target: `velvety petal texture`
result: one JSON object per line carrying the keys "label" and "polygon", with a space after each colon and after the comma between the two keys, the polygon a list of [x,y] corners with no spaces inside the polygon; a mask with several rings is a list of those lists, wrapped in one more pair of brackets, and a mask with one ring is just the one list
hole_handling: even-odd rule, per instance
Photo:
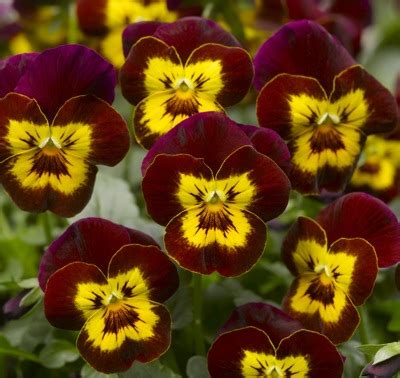
{"label": "velvety petal texture", "polygon": [[354,306],[362,305],[371,293],[374,285],[378,270],[376,253],[373,246],[364,239],[358,238],[347,239],[343,238],[338,239],[328,247],[328,241],[324,229],[316,222],[310,218],[300,217],[291,228],[283,242],[282,251],[283,260],[291,272],[296,277],[284,301],[283,307],[288,314],[299,321],[307,328],[325,334],[335,345],[348,340],[354,332],[359,322],[359,316]]}
{"label": "velvety petal texture", "polygon": [[317,221],[326,232],[328,240],[330,244],[341,238],[363,238],[369,242],[374,248],[377,255],[379,267],[386,267],[394,265],[400,261],[400,226],[395,215],[388,206],[378,199],[370,195],[363,193],[352,193],[339,198],[320,212],[317,217]]}
{"label": "velvety petal texture", "polygon": [[275,349],[267,333],[252,326],[221,334],[210,348],[208,355],[208,369],[212,378],[237,378],[257,376],[270,376],[301,377],[305,376],[314,378],[321,377],[338,378],[342,376],[343,368],[343,363],[340,355],[332,343],[322,335],[308,330],[300,330],[283,339]]}
{"label": "velvety petal texture", "polygon": [[45,314],[50,323],[59,328],[77,330],[81,329],[77,342],[78,349],[84,359],[97,370],[104,373],[114,373],[127,370],[135,360],[142,362],[148,362],[157,358],[167,350],[170,344],[171,332],[171,318],[167,309],[159,303],[169,298],[178,288],[178,276],[176,268],[157,247],[130,244],[124,246],[114,254],[109,262],[107,276],[95,265],[80,261],[69,263],[52,274],[47,283],[44,300]]}

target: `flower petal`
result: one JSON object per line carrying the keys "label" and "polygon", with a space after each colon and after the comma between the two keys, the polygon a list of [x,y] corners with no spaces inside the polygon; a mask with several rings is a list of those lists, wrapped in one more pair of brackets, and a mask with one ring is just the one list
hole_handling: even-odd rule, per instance
{"label": "flower petal", "polygon": [[223,209],[214,212],[206,209],[206,206],[196,206],[179,214],[168,223],[165,232],[164,243],[168,254],[182,267],[191,271],[203,274],[210,274],[215,271],[224,276],[238,276],[249,270],[260,258],[264,249],[266,240],[266,227],[263,221],[254,214],[245,210],[240,210],[233,206],[223,204]]}
{"label": "flower petal", "polygon": [[213,43],[209,43],[201,46],[192,52],[185,66],[185,75],[192,78],[197,85],[195,89],[204,94],[211,99],[209,100],[214,100],[224,107],[233,105],[242,100],[249,90],[253,77],[253,67],[250,55],[244,49],[237,47],[228,47]]}
{"label": "flower petal", "polygon": [[48,279],[54,272],[68,264],[78,261],[94,264],[106,275],[108,270],[109,263],[113,255],[123,246],[127,244],[137,244],[158,246],[156,242],[149,236],[139,231],[133,230],[104,219],[98,218],[86,218],[75,222],[68,227],[64,233],[55,240],[46,250],[41,261],[39,271],[39,282],[40,286],[44,291]]}
{"label": "flower petal", "polygon": [[400,226],[394,213],[381,201],[365,193],[351,193],[340,198],[321,211],[317,217],[317,221],[325,230],[330,244],[341,238],[363,238],[369,242],[375,249],[378,259],[378,267],[389,267],[400,261]]}
{"label": "flower petal", "polygon": [[154,34],[155,37],[160,39],[170,46],[175,47],[184,64],[186,62],[193,50],[207,43],[215,43],[227,46],[235,46],[240,47],[239,43],[234,36],[225,30],[214,21],[200,17],[186,17],[169,24],[165,24],[159,27]]}
{"label": "flower petal", "polygon": [[162,91],[164,92],[155,93],[142,100],[136,107],[133,122],[137,141],[143,146],[149,150],[158,138],[189,117],[197,113],[212,111],[223,111],[220,105],[207,96],[198,94],[192,92],[182,95],[174,90]]}
{"label": "flower petal", "polygon": [[338,378],[342,377],[343,371],[343,361],[341,355],[333,344],[324,336],[315,332],[302,329],[296,332],[284,339],[280,343],[276,353],[277,358],[282,359],[288,356],[298,355],[307,356],[308,368],[307,377],[314,378],[318,378],[322,377],[327,378]]}
{"label": "flower petal", "polygon": [[94,265],[81,262],[75,262],[65,266],[54,273],[49,279],[46,288],[44,300],[44,309],[46,317],[53,326],[60,328],[74,330],[79,330],[89,318],[101,309],[103,300],[108,296],[107,290],[108,286],[106,278],[102,272]]}
{"label": "flower petal", "polygon": [[76,9],[79,26],[81,30],[88,34],[98,35],[102,35],[107,32],[106,19],[106,8],[107,0],[99,0],[95,1],[89,0],[77,0]]}
{"label": "flower petal", "polygon": [[135,360],[142,362],[149,362],[157,358],[167,350],[170,344],[171,320],[168,310],[162,305],[146,301],[132,301],[132,303],[117,305],[115,310],[111,309],[98,311],[87,321],[80,333],[77,342],[78,349],[84,359],[97,370],[104,373],[114,373],[127,370]]}
{"label": "flower petal", "polygon": [[202,159],[198,159],[186,154],[174,155],[159,154],[154,160],[147,170],[142,183],[142,189],[149,215],[159,224],[165,225],[176,215],[185,209],[190,208],[197,205],[199,193],[204,192],[203,186],[209,183],[213,178],[211,170],[205,165]]}
{"label": "flower petal", "polygon": [[276,307],[268,304],[259,302],[260,303],[248,303],[235,308],[230,317],[218,333],[219,335],[233,330],[251,326],[263,330],[268,335],[274,346],[278,346],[281,340],[296,331],[300,330],[302,327],[301,323],[293,319],[284,312]]}
{"label": "flower petal", "polygon": [[255,74],[254,86],[259,91],[270,80],[277,75],[283,73],[295,75],[301,75],[314,78],[318,80],[327,93],[331,93],[334,77],[340,72],[348,67],[352,66],[355,62],[351,56],[341,44],[330,36],[327,31],[317,24],[311,21],[303,20],[288,23],[280,29],[260,47],[254,58]]}
{"label": "flower petal", "polygon": [[[251,372],[254,377],[265,371],[257,371],[261,364],[255,357],[252,361],[251,357],[261,353],[264,356],[275,356],[275,349],[266,333],[259,329],[252,327],[247,327],[222,334],[215,340],[210,349],[207,356],[209,372],[212,378],[240,378],[244,376],[249,376]],[[255,363],[251,370],[250,361]]]}
{"label": "flower petal", "polygon": [[169,298],[177,289],[179,285],[179,279],[176,268],[164,253],[158,248],[154,246],[145,246],[137,244],[131,244],[123,247],[113,256],[110,262],[108,274],[109,279],[114,278],[122,281],[124,276],[127,279],[124,281],[129,283],[125,286],[126,290],[133,289],[129,276],[133,277],[133,270],[138,269],[148,290],[148,295],[150,300],[158,302],[163,302]]}
{"label": "flower petal", "polygon": [[94,165],[101,164],[110,166],[114,166],[121,161],[128,151],[130,144],[130,138],[127,126],[124,120],[108,103],[93,96],[78,96],[67,101],[58,112],[53,122],[52,131],[52,135],[59,140],[63,148],[76,157],[80,157],[85,159]]}
{"label": "flower petal", "polygon": [[303,217],[299,217],[289,230],[283,242],[282,249],[282,258],[285,264],[293,275],[296,276],[313,270],[315,266],[319,264],[327,252],[327,238],[324,230],[317,222],[310,218]]}
{"label": "flower petal", "polygon": [[175,49],[159,39],[150,36],[139,39],[131,48],[129,54],[125,63],[120,70],[120,80],[123,96],[131,103],[135,105],[148,96],[155,93],[165,91],[171,88],[171,84],[177,79],[183,76],[183,67],[180,58]]}
{"label": "flower petal", "polygon": [[202,158],[207,166],[211,168],[214,173],[216,173],[227,156],[240,147],[244,145],[251,145],[249,139],[238,125],[222,112],[204,112],[206,113],[196,114],[183,121],[178,125],[163,136],[159,138],[144,158],[142,165],[142,175],[146,172],[147,168],[158,154],[189,154],[197,158]]}
{"label": "flower petal", "polygon": [[350,339],[359,323],[360,319],[356,309],[353,304],[342,290],[331,285],[327,286],[321,284],[319,277],[313,274],[298,276],[291,286],[288,293],[283,302],[283,309],[292,317],[300,321],[305,328],[316,331],[325,335],[335,344],[341,343]]}
{"label": "flower petal", "polygon": [[31,63],[25,73],[20,80],[15,91],[37,100],[41,108],[49,120],[51,120],[63,104],[69,99],[76,96],[88,94],[94,95],[110,103],[114,100],[114,88],[116,84],[116,75],[113,66],[106,61],[94,51],[86,47],[78,45],[65,45],[50,49],[45,51],[37,56],[35,60]]}

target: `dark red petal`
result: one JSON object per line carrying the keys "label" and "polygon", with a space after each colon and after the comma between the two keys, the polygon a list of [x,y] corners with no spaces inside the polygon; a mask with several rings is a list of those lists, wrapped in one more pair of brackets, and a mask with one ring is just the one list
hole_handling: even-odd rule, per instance
{"label": "dark red petal", "polygon": [[[166,227],[164,241],[167,252],[180,266],[190,271],[205,274],[210,274],[215,271],[224,276],[230,277],[240,275],[250,270],[260,258],[265,247],[266,239],[266,227],[263,221],[254,214],[244,210],[238,210],[232,206],[219,219],[211,218],[202,219],[201,209],[197,207],[181,213],[171,220]],[[240,222],[236,220],[240,217]]]}
{"label": "dark red petal", "polygon": [[329,13],[336,13],[341,14],[351,19],[356,23],[357,23],[365,27],[372,23],[372,12],[373,14],[372,4],[371,0],[354,0],[350,2],[343,0],[334,0],[329,8]]}
{"label": "dark red petal", "polygon": [[101,35],[107,32],[106,19],[106,12],[107,0],[77,0],[76,9],[79,26],[84,32],[88,34]]}
{"label": "dark red petal", "polygon": [[364,98],[368,105],[368,114],[366,122],[361,128],[365,134],[379,133],[383,133],[392,131],[396,125],[397,121],[397,106],[394,98],[388,90],[374,78],[370,75],[360,66],[353,66],[340,73],[335,79],[334,84],[334,89],[330,97],[331,102],[335,102],[345,95],[353,91],[362,90]]}
{"label": "dark red petal", "polygon": [[57,270],[70,263],[80,261],[96,265],[105,274],[107,274],[109,262],[114,254],[123,246],[127,244],[157,245],[157,243],[149,236],[139,231],[133,230],[104,219],[98,218],[85,218],[70,225],[65,232],[54,241],[46,250],[41,261],[39,271],[39,282],[40,286],[44,291],[49,276]]}
{"label": "dark red petal", "polygon": [[[231,106],[237,103],[243,99],[247,93],[251,85],[253,77],[253,67],[251,57],[244,49],[237,47],[229,47],[214,43],[209,43],[201,46],[192,52],[186,64],[186,68],[205,61],[219,62],[222,67],[220,77],[214,77],[210,75],[211,82],[213,79],[222,81],[222,87],[217,94],[216,100],[223,107]],[[207,95],[206,91],[203,92]]]}
{"label": "dark red petal", "polygon": [[400,261],[400,226],[398,223],[396,215],[381,201],[365,193],[351,193],[340,198],[321,211],[317,217],[318,223],[323,227],[327,234],[329,245],[341,238],[364,238],[374,247],[378,258],[378,267],[387,267],[395,264]]}
{"label": "dark red petal", "polygon": [[268,355],[275,355],[275,349],[266,333],[259,329],[251,327],[244,328],[225,333],[221,335],[215,340],[210,349],[207,356],[209,372],[212,378],[242,378],[241,362],[244,355],[244,350],[261,353]]}
{"label": "dark red petal", "polygon": [[[187,204],[179,199],[178,194],[182,175],[189,175],[199,179],[212,180],[213,175],[210,169],[204,164],[203,159],[199,159],[189,155],[184,154],[176,155],[171,155],[159,154],[154,160],[147,170],[142,182],[142,189],[148,212],[151,217],[159,224],[165,225],[176,215],[182,211],[188,206],[192,206],[196,203],[191,203]],[[187,192],[188,197],[192,196],[191,200],[196,201],[195,193]]]}
{"label": "dark red petal", "polygon": [[64,329],[76,330],[80,330],[88,318],[101,308],[101,303],[97,304],[93,301],[93,307],[79,308],[75,301],[77,296],[79,284],[85,284],[106,285],[107,281],[105,276],[96,266],[80,262],[75,262],[65,266],[54,273],[49,279],[47,283],[44,299],[44,311],[47,319],[53,326]]}
{"label": "dark red petal", "polygon": [[179,285],[179,279],[176,267],[160,249],[155,246],[145,246],[137,244],[123,246],[112,258],[109,265],[108,277],[112,277],[129,272],[135,268],[139,269],[150,290],[149,299],[158,302],[163,302],[175,293]]}
{"label": "dark red petal", "polygon": [[202,158],[207,165],[216,173],[227,156],[240,147],[244,145],[250,145],[251,143],[249,139],[238,125],[223,113],[217,112],[207,112],[196,114],[185,120],[178,125],[163,136],[159,138],[144,158],[142,165],[143,176],[150,164],[158,154],[189,154],[197,158]]}
{"label": "dark red petal", "polygon": [[286,0],[286,5],[288,18],[291,19],[301,20],[302,19],[314,20],[322,16],[324,13],[319,7],[318,0]]}
{"label": "dark red petal", "polygon": [[[101,324],[105,322],[106,316],[101,319],[95,319],[96,315],[88,320],[78,337],[77,344],[78,349],[82,356],[92,367],[101,372],[107,374],[121,372],[129,369],[132,364],[135,360],[144,363],[152,361],[156,359],[166,352],[170,345],[171,335],[171,318],[169,312],[163,305],[157,304],[153,304],[152,310],[156,315],[158,319],[156,324],[152,330],[152,335],[146,339],[134,340],[129,336],[128,330],[132,331],[136,331],[136,327],[130,323],[124,324],[124,328],[115,327],[107,332],[104,332],[106,325],[102,328],[92,328],[93,323]],[[106,345],[100,341],[107,336],[109,341],[113,340],[117,340],[117,334],[125,334],[124,340],[119,347],[115,341],[111,348],[105,349]],[[136,315],[135,310],[131,309],[129,313],[133,317]],[[90,339],[89,335],[92,330],[94,339]],[[128,316],[122,320],[129,319]]]}
{"label": "dark red petal", "polygon": [[122,36],[123,50],[125,58],[127,57],[132,46],[141,38],[147,36],[152,36],[159,26],[163,25],[163,22],[155,21],[143,21],[139,22],[136,22],[127,26],[124,30]]}
{"label": "dark red petal", "polygon": [[[285,264],[293,275],[296,276],[304,272],[307,267],[307,261],[301,261],[301,266],[295,262],[293,254],[295,253],[298,247],[299,243],[304,242],[314,243],[327,251],[328,246],[327,243],[327,238],[325,232],[317,222],[310,218],[303,217],[299,217],[289,230],[283,242],[282,249],[282,258]],[[308,251],[310,256],[313,251]]]}
{"label": "dark red petal", "polygon": [[306,356],[308,361],[310,370],[307,374],[307,377],[314,378],[341,378],[343,373],[343,361],[341,355],[328,338],[318,333],[306,330],[299,330],[281,341],[276,353],[277,358],[282,359],[289,356]]}
{"label": "dark red petal", "polygon": [[186,17],[169,24],[165,24],[159,27],[154,34],[154,37],[159,38],[170,46],[175,47],[184,64],[192,52],[192,51],[204,44],[209,43],[215,43],[227,46],[233,46],[240,47],[240,45],[233,35],[226,31],[214,21],[200,17]]}
{"label": "dark red petal", "polygon": [[291,166],[290,157],[290,153],[286,144],[280,136],[273,130],[269,128],[262,128],[249,125],[240,125],[242,129],[249,137],[254,148],[259,152],[265,155],[274,160],[277,165],[287,174],[290,172]]}
{"label": "dark red petal", "polygon": [[[171,47],[161,40],[151,36],[140,38],[132,47],[125,62],[120,71],[120,82],[123,95],[130,103],[137,105],[143,99],[152,94],[146,86],[146,70],[153,59],[161,59],[166,62],[181,66],[181,61],[174,47]],[[158,67],[158,75],[162,77],[163,71],[167,69],[165,64]],[[160,91],[169,89],[160,80],[159,87]],[[164,75],[169,75],[170,71],[166,71]]]}
{"label": "dark red petal", "polygon": [[[101,164],[110,166],[114,166],[121,161],[128,151],[130,146],[130,138],[128,129],[125,120],[108,103],[93,96],[81,96],[70,99],[66,102],[57,113],[53,122],[53,126],[65,126],[67,131],[71,123],[86,125],[90,126],[90,141],[88,161],[93,165]],[[68,148],[74,149],[74,145],[70,143],[75,139],[73,134],[69,136]],[[79,139],[77,141],[79,145]]]}
{"label": "dark red petal", "polygon": [[350,285],[347,294],[355,306],[363,305],[372,292],[378,272],[377,259],[373,246],[364,239],[356,238],[352,239],[339,239],[332,244],[329,251],[330,254],[343,253],[356,257],[354,268],[350,280]]}
{"label": "dark red petal", "polygon": [[72,97],[89,94],[96,96],[112,104],[114,97],[114,90],[116,83],[116,74],[113,66],[94,51],[84,46],[78,45],[63,45],[45,51],[38,55],[35,60],[31,63],[25,73],[20,80],[15,91],[31,98],[35,98],[50,121],[63,104]]}
{"label": "dark red petal", "polygon": [[249,303],[238,307],[234,310],[229,318],[222,328],[218,332],[219,335],[234,330],[250,326],[263,330],[268,336],[276,348],[281,340],[296,331],[300,330],[302,327],[301,323],[293,319],[284,312],[278,308],[268,304],[259,302],[260,303]]}
{"label": "dark red petal", "polygon": [[[234,152],[225,160],[216,176],[216,180],[230,180],[234,181],[237,176],[246,175],[246,179],[250,182],[255,192],[249,203],[246,203],[246,199],[239,199],[237,204],[235,196],[230,200],[233,205],[244,208],[257,215],[265,222],[270,220],[281,214],[285,209],[288,203],[290,188],[290,181],[282,170],[269,158],[259,153],[252,146],[243,146]],[[240,197],[243,192],[235,186],[231,188]],[[246,191],[251,189],[249,186]]]}
{"label": "dark red petal", "polygon": [[334,77],[346,68],[354,64],[355,62],[348,52],[334,39],[319,25],[310,21],[303,20],[288,23],[280,29],[260,47],[254,58],[255,74],[254,85],[258,91],[269,81],[278,74],[285,73],[310,77],[317,79],[328,94],[332,91]]}

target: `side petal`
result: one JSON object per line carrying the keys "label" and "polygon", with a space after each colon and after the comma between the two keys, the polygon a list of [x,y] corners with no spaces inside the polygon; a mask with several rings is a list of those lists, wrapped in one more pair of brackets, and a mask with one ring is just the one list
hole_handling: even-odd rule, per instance
{"label": "side petal", "polygon": [[360,128],[366,135],[376,133],[384,133],[392,131],[395,127],[397,122],[397,107],[395,99],[389,91],[373,77],[369,74],[360,66],[354,66],[343,71],[335,78],[333,91],[329,101],[339,103],[344,97],[349,96],[353,97],[351,104],[346,112],[346,123],[354,127]]}
{"label": "side petal", "polygon": [[254,86],[259,91],[270,80],[277,75],[283,73],[306,76],[314,78],[318,80],[327,93],[331,92],[333,84],[333,80],[335,76],[345,69],[355,64],[354,60],[346,50],[337,40],[333,39],[323,27],[314,22],[306,20],[302,20],[288,23],[281,28],[259,48],[254,58],[255,75]]}
{"label": "side petal", "polygon": [[46,289],[44,299],[44,309],[46,317],[53,326],[64,329],[79,330],[90,317],[100,310],[103,306],[103,301],[108,295],[108,286],[106,278],[102,272],[94,265],[88,264],[81,262],[74,262],[58,270],[49,278]]}
{"label": "side petal", "polygon": [[211,99],[214,99],[224,107],[231,106],[237,103],[243,99],[249,90],[253,77],[253,67],[250,55],[244,49],[237,47],[229,47],[212,43],[203,45],[192,52],[185,66],[185,75],[191,78],[196,87],[196,91],[207,96]]}
{"label": "side petal", "polygon": [[72,224],[55,240],[50,245],[45,251],[40,263],[39,272],[39,284],[44,292],[46,285],[48,279],[55,271],[73,262],[83,262],[96,265],[106,276],[109,263],[114,254],[123,246],[127,244],[157,245],[157,243],[149,236],[139,231],[127,228],[104,219],[98,218],[86,218],[77,221]]}
{"label": "side petal", "polygon": [[257,358],[257,355],[265,357],[268,356],[275,356],[275,348],[266,333],[259,329],[251,327],[244,328],[225,333],[219,336],[212,345],[208,353],[207,359],[209,372],[212,378],[240,378],[250,376],[256,376],[260,374],[266,373]]}
{"label": "side petal", "polygon": [[174,47],[172,47],[160,40],[151,36],[140,38],[131,48],[125,63],[120,70],[120,80],[123,96],[131,103],[136,105],[143,99],[152,94],[170,89],[173,82],[183,76],[183,67],[180,59]]}
{"label": "side petal", "polygon": [[282,258],[285,264],[294,276],[308,272],[313,272],[315,267],[323,260],[328,248],[326,235],[324,230],[317,222],[310,218],[303,217],[299,217],[289,230],[282,244]]}
{"label": "side petal", "polygon": [[143,363],[151,361],[159,357],[169,348],[171,336],[171,319],[168,311],[164,306],[145,301],[137,302],[133,304],[120,305],[116,310],[105,309],[94,314],[86,323],[80,333],[77,342],[78,349],[82,356],[92,367],[101,372],[107,374],[126,371],[136,359]]}
{"label": "side petal", "polygon": [[317,221],[325,230],[330,244],[341,238],[362,238],[368,241],[375,249],[377,255],[379,267],[388,267],[393,265],[400,261],[400,226],[395,215],[387,205],[370,195],[363,193],[352,193],[344,196],[335,201],[320,212],[317,217]]}
{"label": "side petal", "polygon": [[330,378],[338,378],[342,377],[343,371],[343,361],[341,355],[328,338],[318,333],[302,329],[294,333],[288,337],[282,340],[277,349],[276,356],[281,359],[287,356],[298,355],[307,356],[308,369],[306,377],[317,378],[323,377]]}
{"label": "side petal", "polygon": [[306,329],[312,330],[323,334],[329,338],[335,345],[346,341],[351,338],[361,320],[354,305],[341,289],[330,286],[320,285],[318,276],[314,275],[304,275],[296,278],[283,302],[283,309],[293,318],[301,322]]}
{"label": "side petal", "polygon": [[169,222],[166,227],[164,241],[167,253],[182,267],[191,271],[203,274],[210,274],[215,271],[224,276],[230,277],[240,275],[248,271],[261,258],[266,242],[266,227],[263,221],[254,214],[247,211],[224,205],[224,209],[214,213],[201,206],[194,207],[179,214]]}
{"label": "side petal", "polygon": [[[123,246],[112,258],[109,265],[108,275],[109,279],[114,278],[123,279],[117,276],[127,277],[126,282],[130,282],[128,278],[132,271],[136,268],[140,271],[142,277],[148,290],[149,299],[156,302],[163,302],[175,293],[179,285],[179,279],[177,269],[164,253],[158,247],[152,246],[145,246],[137,244]],[[126,286],[126,291],[133,287],[129,283]]]}
{"label": "side petal", "polygon": [[90,94],[98,97],[112,104],[114,97],[114,90],[116,83],[116,74],[113,66],[94,51],[84,46],[76,45],[65,45],[50,49],[45,51],[38,55],[29,67],[19,82],[15,91],[31,98],[35,98],[50,121],[62,105],[69,99],[76,96]]}
{"label": "side petal", "polygon": [[81,30],[88,34],[97,35],[102,35],[107,32],[106,19],[106,10],[107,0],[97,0],[95,3],[91,0],[77,0],[76,9],[79,26]]}
{"label": "side petal", "polygon": [[142,189],[148,213],[159,224],[165,225],[176,215],[185,209],[195,206],[202,200],[201,195],[205,193],[206,188],[213,178],[211,170],[204,164],[202,159],[197,159],[192,156],[183,154],[179,155],[166,155],[162,154],[157,156],[147,170],[142,182]]}
{"label": "side petal", "polygon": [[221,186],[227,194],[227,203],[240,209],[245,209],[257,215],[265,222],[270,220],[281,214],[285,209],[288,203],[290,188],[290,184],[289,180],[283,171],[269,158],[259,153],[252,146],[243,146],[233,153],[226,159],[217,173],[216,178],[218,187]]}
{"label": "side petal", "polygon": [[86,160],[95,165],[100,164],[113,166],[120,162],[126,154],[130,146],[130,137],[126,123],[122,117],[108,103],[93,96],[78,96],[67,101],[58,112],[53,122],[52,131],[53,137],[58,139],[62,147],[67,153]]}
{"label": "side petal", "polygon": [[198,158],[204,159],[205,164],[211,168],[215,174],[227,156],[243,145],[251,145],[249,139],[237,123],[233,121],[225,114],[221,112],[205,112],[200,114],[196,114],[186,119],[166,134],[160,137],[149,151],[145,157],[142,164],[142,174],[144,174],[150,164],[158,154],[188,154]]}
{"label": "side petal", "polygon": [[329,253],[332,257],[331,265],[335,275],[335,280],[338,285],[348,296],[355,306],[362,305],[372,292],[378,272],[377,259],[373,246],[364,239],[357,238],[351,239],[347,239],[341,238],[333,243],[330,248]]}

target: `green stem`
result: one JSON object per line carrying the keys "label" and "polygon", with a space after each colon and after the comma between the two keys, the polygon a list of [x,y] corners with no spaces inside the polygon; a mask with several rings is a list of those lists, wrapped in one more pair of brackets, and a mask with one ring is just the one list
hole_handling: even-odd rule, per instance
{"label": "green stem", "polygon": [[202,302],[203,298],[202,291],[202,275],[193,273],[193,278],[193,332],[195,339],[195,349],[196,355],[205,356],[205,348],[202,329]]}
{"label": "green stem", "polygon": [[69,0],[65,0],[63,12],[65,19],[66,28],[67,32],[67,41],[69,44],[73,44],[77,43],[78,37],[77,38],[78,30],[77,20],[76,13],[76,6],[75,2]]}
{"label": "green stem", "polygon": [[174,351],[171,344],[169,349],[161,358],[162,363],[167,366],[173,371],[178,374],[180,374],[180,370],[176,359]]}
{"label": "green stem", "polygon": [[361,319],[360,324],[358,329],[359,331],[360,341],[362,345],[369,344],[371,343],[371,339],[369,330],[368,319],[368,314],[364,306],[360,306],[359,309],[360,317]]}
{"label": "green stem", "polygon": [[52,228],[50,220],[50,215],[47,211],[45,212],[40,214],[40,217],[44,232],[47,246],[48,245],[51,244],[52,240],[53,242],[52,233]]}

